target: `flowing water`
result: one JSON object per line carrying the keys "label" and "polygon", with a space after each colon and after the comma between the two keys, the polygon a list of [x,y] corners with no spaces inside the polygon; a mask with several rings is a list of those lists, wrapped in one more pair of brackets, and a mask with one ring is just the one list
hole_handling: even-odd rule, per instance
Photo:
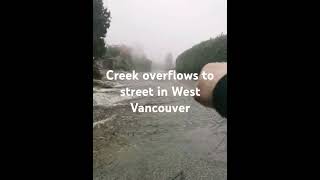
{"label": "flowing water", "polygon": [[[159,180],[188,179],[192,180],[203,179],[218,180],[227,179],[227,120],[221,117],[212,109],[204,107],[199,104],[190,97],[175,97],[171,95],[166,97],[139,97],[119,99],[119,88],[107,91],[95,92],[96,99],[94,103],[93,152],[93,178],[96,180]],[[183,112],[160,113],[150,112],[146,113],[132,112],[130,102],[137,103],[141,105],[191,105],[190,112],[181,113]],[[159,86],[163,88],[169,89],[173,86],[183,86],[187,88],[193,88],[195,83],[190,81],[186,82],[168,81],[141,81],[124,81],[118,82],[127,87],[136,89],[139,88],[155,88]],[[114,101],[112,105],[105,103],[118,96],[118,101]]]}

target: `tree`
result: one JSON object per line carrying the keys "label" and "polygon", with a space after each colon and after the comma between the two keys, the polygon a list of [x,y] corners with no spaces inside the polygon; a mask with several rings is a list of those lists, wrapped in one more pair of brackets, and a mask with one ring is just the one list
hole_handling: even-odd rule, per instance
{"label": "tree", "polygon": [[104,8],[102,0],[93,0],[93,55],[94,59],[103,56],[105,52],[105,46],[104,39],[106,35],[107,31],[107,30],[110,26],[110,11],[107,10],[107,8]]}
{"label": "tree", "polygon": [[93,0],[93,77],[96,78],[100,79],[101,78],[101,74],[100,74],[96,64],[95,61],[98,58],[102,57],[105,53],[106,48],[105,47],[104,37],[106,36],[107,30],[110,26],[110,11],[107,10],[107,8],[104,8],[102,0]]}
{"label": "tree", "polygon": [[202,42],[188,49],[179,55],[176,60],[176,70],[177,72],[186,73],[200,73],[201,70],[204,65],[211,62],[227,62],[227,35],[222,34],[218,36]]}
{"label": "tree", "polygon": [[165,62],[165,66],[167,70],[174,68],[173,67],[173,57],[171,53],[169,53],[166,55]]}
{"label": "tree", "polygon": [[136,47],[130,47],[126,45],[110,45],[106,54],[107,57],[113,60],[113,69],[118,70],[122,70],[127,71],[134,70],[138,72],[150,72],[151,70],[152,61],[146,57],[142,49],[136,49]]}

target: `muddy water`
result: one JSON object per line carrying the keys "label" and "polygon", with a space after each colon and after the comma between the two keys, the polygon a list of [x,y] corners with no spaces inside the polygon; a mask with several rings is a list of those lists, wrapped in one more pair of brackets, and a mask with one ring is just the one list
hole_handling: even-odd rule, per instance
{"label": "muddy water", "polygon": [[[104,105],[103,98],[99,99],[100,104],[94,106],[94,121],[97,125],[94,127],[93,142],[93,156],[94,160],[93,165],[93,177],[97,180],[154,180],[187,179],[193,180],[200,179],[214,179],[216,180],[227,179],[227,151],[226,142],[227,126],[226,119],[221,118],[213,109],[206,108],[200,105],[190,97],[177,97],[170,96],[166,97],[137,97],[129,99],[125,99],[118,102],[113,106],[108,106]],[[135,113],[131,111],[130,102],[138,103],[142,105],[191,105],[190,113]],[[184,86],[191,89],[195,84],[192,82],[160,81],[120,81],[125,87],[136,88],[160,87],[169,89],[173,86]],[[114,93],[117,95],[117,90],[110,92],[103,93]],[[108,95],[106,101],[110,100]]]}

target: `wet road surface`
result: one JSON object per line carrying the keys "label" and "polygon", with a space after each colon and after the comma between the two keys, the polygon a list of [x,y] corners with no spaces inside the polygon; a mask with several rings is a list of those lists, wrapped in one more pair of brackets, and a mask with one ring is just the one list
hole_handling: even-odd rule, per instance
{"label": "wet road surface", "polygon": [[[101,92],[94,94],[100,98],[94,104],[94,114],[93,118],[94,122],[93,133],[93,179],[98,180],[160,180],[183,179],[197,180],[203,179],[218,180],[227,179],[227,120],[221,117],[212,109],[204,107],[194,101],[192,97],[175,97],[171,95],[167,97],[139,97],[122,99],[110,106],[106,102],[119,95],[119,88]],[[164,113],[146,113],[132,112],[130,102],[137,103],[140,105],[191,105],[190,112]],[[142,89],[151,87],[155,89],[158,86],[169,89],[173,86],[183,86],[187,88],[194,88],[194,82],[160,81],[141,81],[120,81],[124,86],[136,89],[138,88]]]}

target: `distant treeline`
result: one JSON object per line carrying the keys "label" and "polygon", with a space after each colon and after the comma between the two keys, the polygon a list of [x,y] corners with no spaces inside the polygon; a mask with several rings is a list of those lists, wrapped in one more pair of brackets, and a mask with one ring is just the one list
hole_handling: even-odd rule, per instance
{"label": "distant treeline", "polygon": [[185,51],[177,57],[176,62],[176,70],[177,72],[186,73],[199,73],[204,65],[211,62],[227,62],[227,35],[222,35],[221,35],[217,37],[216,38],[205,41],[202,42]]}
{"label": "distant treeline", "polygon": [[152,61],[147,58],[143,52],[135,52],[137,51],[132,48],[124,45],[116,46],[118,45],[114,45],[112,46],[108,46],[106,52],[105,59],[112,61],[112,69],[116,70],[120,70],[127,71],[135,70],[139,72],[147,72],[151,71],[151,69]]}

